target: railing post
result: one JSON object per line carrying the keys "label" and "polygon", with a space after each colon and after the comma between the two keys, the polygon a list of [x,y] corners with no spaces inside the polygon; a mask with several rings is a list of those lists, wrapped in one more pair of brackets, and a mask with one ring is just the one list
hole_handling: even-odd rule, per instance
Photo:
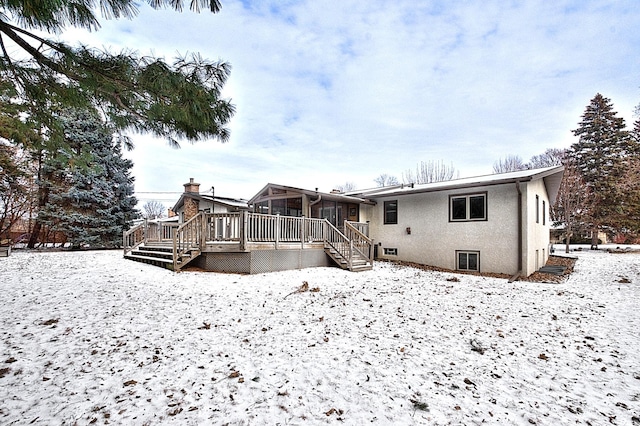
{"label": "railing post", "polygon": [[353,240],[351,239],[349,239],[349,270],[352,270],[353,268]]}
{"label": "railing post", "polygon": [[301,244],[301,249],[304,249],[306,237],[306,227],[307,229],[306,222],[306,218],[303,216],[302,215],[301,222],[300,236]]}
{"label": "railing post", "polygon": [[207,227],[208,229],[207,222],[208,222],[207,213],[203,212],[202,211],[201,228],[200,247],[200,251],[204,251],[205,245],[206,247],[207,233]]}
{"label": "railing post", "polygon": [[276,216],[275,227],[275,249],[277,250],[279,247],[280,236],[281,218],[279,212]]}
{"label": "railing post", "polygon": [[178,234],[177,230],[172,232],[173,236],[172,241],[173,239],[173,271],[176,272],[177,270],[177,259],[178,255],[177,244]]}
{"label": "railing post", "polygon": [[248,218],[249,213],[244,209],[241,214],[240,233],[240,250],[245,251],[247,246],[248,226],[249,223]]}

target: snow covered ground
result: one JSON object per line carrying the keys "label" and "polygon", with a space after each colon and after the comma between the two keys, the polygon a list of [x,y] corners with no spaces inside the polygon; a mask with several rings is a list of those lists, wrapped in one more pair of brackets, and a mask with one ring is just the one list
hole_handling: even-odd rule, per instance
{"label": "snow covered ground", "polygon": [[124,260],[120,251],[76,252],[15,252],[0,261],[0,424],[181,424],[281,425],[342,424],[525,424],[640,425],[640,255],[584,251],[571,254],[579,257],[574,273],[562,284],[544,284],[426,271],[379,262],[371,272],[351,273],[335,268],[321,268],[248,276],[194,272],[174,273],[155,267]]}

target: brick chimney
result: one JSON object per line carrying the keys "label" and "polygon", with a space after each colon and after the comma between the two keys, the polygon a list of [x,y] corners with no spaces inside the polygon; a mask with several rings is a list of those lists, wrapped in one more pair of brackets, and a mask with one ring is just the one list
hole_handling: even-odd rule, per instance
{"label": "brick chimney", "polygon": [[195,183],[193,178],[190,179],[189,183],[184,184],[184,214],[183,221],[185,222],[189,220],[193,217],[197,215],[199,211],[199,200],[191,197],[188,195],[199,195],[199,183]]}
{"label": "brick chimney", "polygon": [[194,178],[190,178],[190,182],[185,184],[184,185],[185,189],[184,190],[185,193],[192,193],[199,194],[199,188],[200,184],[194,182]]}

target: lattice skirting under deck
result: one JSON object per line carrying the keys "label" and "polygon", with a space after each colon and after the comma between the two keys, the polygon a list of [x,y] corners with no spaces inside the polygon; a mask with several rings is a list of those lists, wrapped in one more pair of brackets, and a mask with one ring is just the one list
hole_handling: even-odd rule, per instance
{"label": "lattice skirting under deck", "polygon": [[326,254],[323,249],[308,249],[302,250],[288,249],[286,250],[257,250],[246,253],[226,253],[210,252],[202,253],[200,257],[194,261],[195,265],[203,269],[216,272],[239,273],[246,273],[253,274],[305,268],[312,267],[331,266],[332,264],[329,258]]}

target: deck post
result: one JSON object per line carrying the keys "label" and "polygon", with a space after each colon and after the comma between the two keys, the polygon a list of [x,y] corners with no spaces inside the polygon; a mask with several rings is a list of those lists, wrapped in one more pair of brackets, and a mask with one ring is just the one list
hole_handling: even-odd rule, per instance
{"label": "deck post", "polygon": [[280,237],[281,223],[281,217],[279,213],[276,216],[276,220],[275,227],[276,225],[275,234],[275,249],[278,250],[279,246]]}
{"label": "deck post", "polygon": [[178,240],[177,242],[178,237],[178,233],[174,231],[172,240],[173,246],[173,251],[172,255],[173,259],[173,272],[177,271],[177,267],[178,249]]}
{"label": "deck post", "polygon": [[208,222],[207,213],[203,212],[202,211],[202,216],[201,231],[200,229],[201,235],[199,247],[200,251],[204,251],[205,247],[206,247],[207,233],[207,228]]}
{"label": "deck post", "polygon": [[353,239],[349,239],[349,270],[353,270]]}
{"label": "deck post", "polygon": [[307,224],[305,216],[302,216],[300,234],[301,245],[301,249],[304,249],[304,247],[306,236],[306,226]]}
{"label": "deck post", "polygon": [[244,209],[241,214],[240,235],[240,249],[241,251],[245,251],[247,246],[248,226],[248,212]]}

